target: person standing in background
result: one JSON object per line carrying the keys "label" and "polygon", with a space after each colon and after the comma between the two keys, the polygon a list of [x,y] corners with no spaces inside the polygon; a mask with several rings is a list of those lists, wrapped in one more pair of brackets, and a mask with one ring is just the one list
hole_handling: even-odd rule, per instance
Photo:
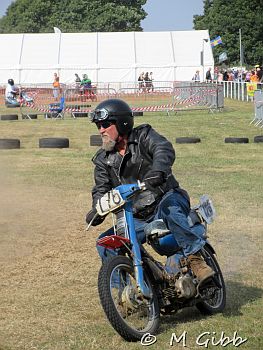
{"label": "person standing in background", "polygon": [[196,70],[196,71],[192,79],[192,80],[196,82],[200,82],[200,77],[199,70]]}
{"label": "person standing in background", "polygon": [[75,81],[76,85],[80,85],[81,81],[81,79],[77,73],[75,73]]}
{"label": "person standing in background", "polygon": [[75,73],[75,86],[76,92],[79,92],[80,85],[81,83],[81,79],[77,73]]}
{"label": "person standing in background", "polygon": [[144,90],[144,72],[143,72],[139,75],[138,79],[139,85],[139,92],[143,92]]}
{"label": "person standing in background", "polygon": [[154,91],[153,80],[154,80],[153,76],[153,72],[150,72],[149,76],[150,86],[152,93]]}
{"label": "person standing in background", "polygon": [[53,88],[53,96],[56,101],[58,101],[59,92],[60,86],[59,77],[56,72],[55,74],[54,72]]}
{"label": "person standing in background", "polygon": [[212,82],[211,67],[207,70],[206,75],[206,77],[205,78],[207,83],[211,83]]}
{"label": "person standing in background", "polygon": [[144,78],[146,91],[149,93],[151,88],[151,84],[149,76],[149,74],[150,73],[146,72]]}

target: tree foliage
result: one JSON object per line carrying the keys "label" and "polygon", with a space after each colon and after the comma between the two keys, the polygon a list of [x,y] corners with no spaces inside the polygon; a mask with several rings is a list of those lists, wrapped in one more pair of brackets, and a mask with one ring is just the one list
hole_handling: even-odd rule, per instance
{"label": "tree foliage", "polygon": [[239,64],[240,60],[240,52],[239,29],[241,29],[242,46],[243,50],[245,63],[249,65],[259,64],[263,64],[263,22],[262,18],[263,0],[204,0],[204,15],[198,16],[199,15],[194,16],[194,29],[198,30],[203,29],[208,29],[211,39],[219,35],[221,36],[224,45],[218,45],[213,50],[216,59],[222,51],[226,51],[229,59],[229,64]]}
{"label": "tree foliage", "polygon": [[58,27],[63,32],[89,32],[134,31],[142,31],[140,23],[147,15],[142,7],[146,2],[146,0],[112,0],[108,1],[104,0],[15,0],[8,8],[5,16],[0,19],[0,33],[29,33],[52,32],[54,27]]}

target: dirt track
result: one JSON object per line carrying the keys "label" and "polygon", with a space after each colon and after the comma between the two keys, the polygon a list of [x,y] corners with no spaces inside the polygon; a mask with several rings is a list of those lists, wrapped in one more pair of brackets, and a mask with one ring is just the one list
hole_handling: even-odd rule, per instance
{"label": "dirt track", "polygon": [[30,255],[38,244],[46,242],[56,237],[62,237],[76,228],[81,222],[81,213],[77,208],[69,203],[62,193],[60,195],[56,190],[42,186],[34,186],[23,184],[17,184],[10,176],[3,178],[3,171],[2,173],[0,187],[0,205],[1,209],[0,216],[0,230],[1,234],[0,239],[0,263],[11,263],[24,256]]}

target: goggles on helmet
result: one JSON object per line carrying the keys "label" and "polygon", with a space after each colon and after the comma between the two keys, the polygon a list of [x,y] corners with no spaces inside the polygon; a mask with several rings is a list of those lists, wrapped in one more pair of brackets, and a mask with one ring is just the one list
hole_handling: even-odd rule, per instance
{"label": "goggles on helmet", "polygon": [[107,119],[114,120],[115,122],[116,118],[117,118],[121,116],[126,116],[128,112],[124,111],[119,111],[118,113],[114,113],[110,112],[103,108],[102,109],[98,109],[91,112],[90,111],[89,117],[90,115],[91,122],[95,122],[95,123],[106,120]]}
{"label": "goggles on helmet", "polygon": [[90,117],[91,121],[96,123],[97,122],[102,121],[108,118],[109,116],[109,114],[107,110],[105,109],[102,109],[98,110],[94,110],[94,111],[90,113]]}

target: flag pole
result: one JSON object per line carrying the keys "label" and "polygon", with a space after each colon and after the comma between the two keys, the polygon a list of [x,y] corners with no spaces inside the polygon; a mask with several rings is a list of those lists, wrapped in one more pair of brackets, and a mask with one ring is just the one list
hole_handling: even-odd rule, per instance
{"label": "flag pole", "polygon": [[243,68],[243,63],[242,50],[242,46],[241,33],[241,29],[239,29],[239,33],[240,49],[240,58],[241,74],[241,81],[242,83]]}

